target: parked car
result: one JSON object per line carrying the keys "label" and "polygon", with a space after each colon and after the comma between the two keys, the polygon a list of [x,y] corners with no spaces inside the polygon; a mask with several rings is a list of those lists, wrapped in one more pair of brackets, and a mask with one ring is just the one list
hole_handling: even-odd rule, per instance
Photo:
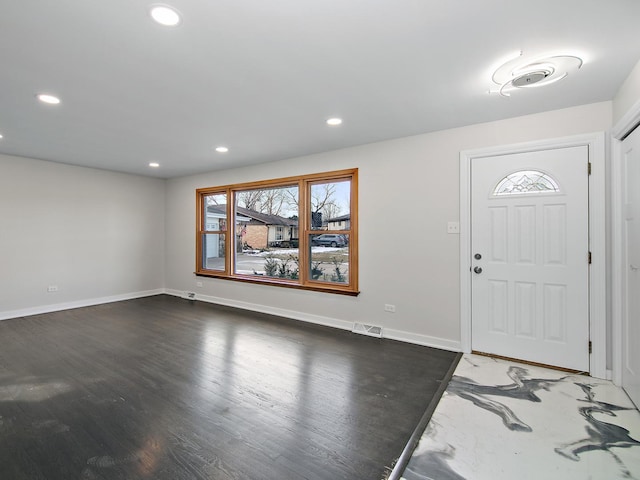
{"label": "parked car", "polygon": [[334,234],[322,234],[312,238],[312,245],[317,246],[321,246],[342,247],[346,246],[346,243],[344,235]]}
{"label": "parked car", "polygon": [[297,238],[290,238],[292,239],[286,240],[269,242],[269,247],[276,248],[298,248],[299,246],[299,239]]}

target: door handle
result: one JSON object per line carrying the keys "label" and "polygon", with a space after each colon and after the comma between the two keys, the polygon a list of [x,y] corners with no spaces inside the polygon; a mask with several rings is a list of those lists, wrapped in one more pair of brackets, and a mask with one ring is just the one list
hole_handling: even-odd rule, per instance
{"label": "door handle", "polygon": [[477,274],[478,274],[482,273],[482,268],[478,266],[474,267],[473,271]]}

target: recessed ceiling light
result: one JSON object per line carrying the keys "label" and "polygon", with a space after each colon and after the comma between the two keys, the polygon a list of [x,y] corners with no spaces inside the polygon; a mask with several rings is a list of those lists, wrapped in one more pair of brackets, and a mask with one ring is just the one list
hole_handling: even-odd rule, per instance
{"label": "recessed ceiling light", "polygon": [[228,147],[223,146],[219,146],[214,149],[219,153],[227,153],[229,151]]}
{"label": "recessed ceiling light", "polygon": [[60,104],[61,100],[57,97],[49,94],[37,94],[36,96],[38,100],[44,103],[55,105]]}
{"label": "recessed ceiling light", "polygon": [[157,168],[160,166],[159,163],[155,162],[150,162],[148,167]]}
{"label": "recessed ceiling light", "polygon": [[152,18],[158,23],[164,26],[175,26],[179,24],[181,20],[180,14],[173,8],[166,5],[155,5],[151,7],[150,13]]}
{"label": "recessed ceiling light", "polygon": [[333,117],[335,118],[331,118],[326,121],[327,125],[332,126],[337,126],[342,124],[343,120],[341,118]]}

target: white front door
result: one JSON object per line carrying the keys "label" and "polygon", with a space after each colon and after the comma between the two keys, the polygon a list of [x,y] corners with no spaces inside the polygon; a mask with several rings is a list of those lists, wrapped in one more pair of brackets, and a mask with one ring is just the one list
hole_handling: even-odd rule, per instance
{"label": "white front door", "polygon": [[588,146],[577,146],[549,150],[474,158],[471,162],[471,180],[472,350],[582,371],[589,370]]}
{"label": "white front door", "polygon": [[623,344],[622,348],[623,356],[622,368],[623,386],[636,405],[640,407],[640,128],[636,128],[622,143],[623,161],[622,165],[623,170],[625,205],[624,239],[625,245],[624,259],[625,275],[623,281],[624,296],[626,305],[623,305]]}

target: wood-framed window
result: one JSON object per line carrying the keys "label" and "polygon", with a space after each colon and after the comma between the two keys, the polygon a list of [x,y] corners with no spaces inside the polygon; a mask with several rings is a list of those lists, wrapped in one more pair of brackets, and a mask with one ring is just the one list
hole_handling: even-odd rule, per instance
{"label": "wood-framed window", "polygon": [[215,187],[196,189],[196,275],[248,282],[350,295],[358,295],[358,290],[357,169],[344,170]]}

